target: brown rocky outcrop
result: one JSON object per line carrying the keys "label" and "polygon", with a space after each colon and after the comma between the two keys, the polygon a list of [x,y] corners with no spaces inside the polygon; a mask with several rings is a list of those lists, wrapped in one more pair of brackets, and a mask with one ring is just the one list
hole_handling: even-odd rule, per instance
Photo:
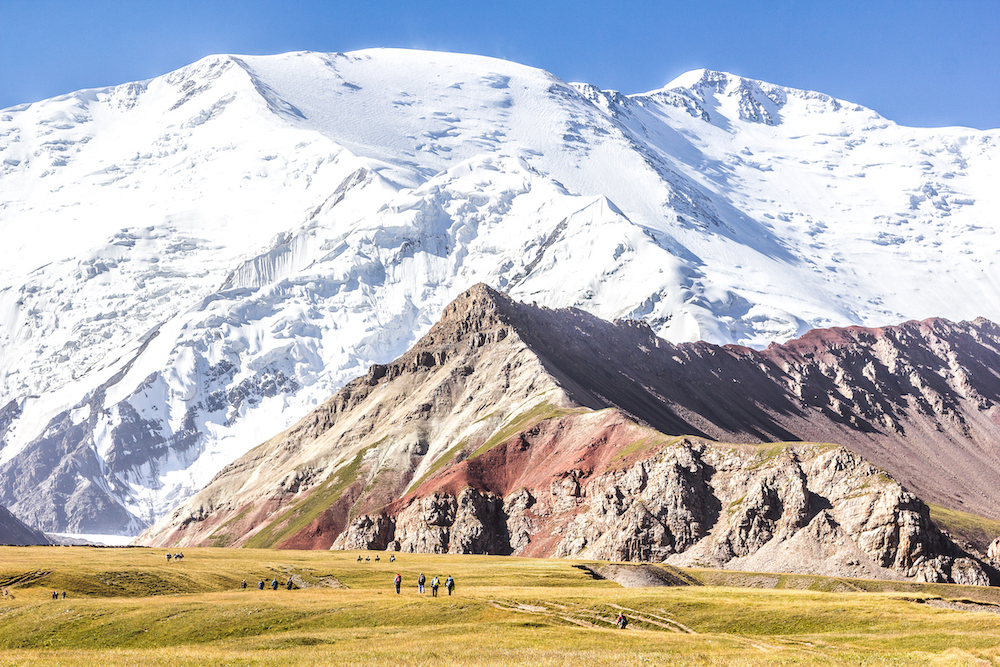
{"label": "brown rocky outcrop", "polygon": [[[699,343],[675,346],[655,337],[646,325],[628,321],[607,323],[575,309],[553,310],[525,305],[479,284],[451,303],[431,331],[407,354],[388,364],[374,366],[297,424],[227,467],[205,489],[139,538],[143,544],[217,544],[321,548],[375,548],[458,553],[483,552],[657,561],[745,568],[980,582],[992,574],[938,531],[914,491],[948,507],[993,515],[1000,481],[1000,456],[995,451],[1000,407],[1000,328],[984,320],[958,324],[933,319],[880,329],[849,328],[818,332],[763,352]],[[835,442],[843,447],[764,443],[802,441]]]}
{"label": "brown rocky outcrop", "polygon": [[[552,470],[549,484],[533,488],[521,487],[504,498],[466,486],[455,495],[438,492],[414,499],[394,516],[360,517],[336,542],[333,548],[382,549],[437,553],[507,553],[622,561],[652,561],[679,565],[876,578],[912,578],[921,581],[987,585],[996,572],[963,552],[931,523],[926,506],[882,471],[842,447],[790,444],[774,448],[725,445],[685,438],[629,465],[564,475]],[[370,540],[372,521],[390,528]],[[562,419],[562,431],[572,431],[579,416]]]}
{"label": "brown rocky outcrop", "polygon": [[[373,366],[366,375],[351,382],[297,424],[224,468],[205,488],[137,539],[141,544],[211,545],[215,544],[325,548],[346,528],[349,514],[370,513],[400,497],[411,483],[430,471],[435,462],[462,458],[488,440],[510,417],[534,410],[548,411],[569,408],[574,403],[545,371],[538,359],[513,331],[506,313],[513,302],[484,286],[475,286],[446,308],[441,319],[411,351],[389,364]],[[322,494],[324,502],[306,502],[314,494]]]}

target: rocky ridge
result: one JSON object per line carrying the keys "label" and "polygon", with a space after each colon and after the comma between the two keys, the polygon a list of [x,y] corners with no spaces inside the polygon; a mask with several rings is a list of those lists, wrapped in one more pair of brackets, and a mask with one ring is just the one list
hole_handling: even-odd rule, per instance
{"label": "rocky ridge", "polygon": [[[920,581],[989,585],[995,571],[951,542],[930,520],[926,506],[884,473],[845,448],[810,444],[769,447],[727,445],[686,438],[658,447],[630,465],[613,462],[602,471],[585,466],[549,476],[548,485],[521,486],[506,495],[477,479],[455,493],[446,481],[443,489],[390,507],[387,512],[358,518],[335,542],[332,548],[393,550],[428,553],[490,553],[668,563],[674,565],[885,579],[911,578]],[[541,438],[519,441],[517,447],[551,449],[543,431],[573,431],[585,417],[573,415],[536,430]],[[626,422],[614,412],[600,419],[605,424]],[[539,477],[535,468],[529,466],[526,477]],[[563,445],[573,436],[557,436]],[[627,448],[635,440],[619,440]],[[603,443],[613,452],[615,443]]]}
{"label": "rocky ridge", "polygon": [[50,544],[50,540],[42,532],[29,527],[19,520],[4,507],[0,505],[0,544],[7,545],[45,545]]}
{"label": "rocky ridge", "polygon": [[[438,459],[459,458],[488,441],[510,416],[537,409],[568,408],[573,404],[511,327],[502,305],[511,300],[481,285],[472,288],[445,309],[441,319],[415,347],[391,364],[375,365],[287,431],[279,435],[224,468],[203,490],[140,536],[137,541],[146,544],[212,544],[326,548],[345,527],[351,514],[376,510],[401,496],[413,481],[431,472]],[[308,501],[311,493],[323,498],[322,502]]]}
{"label": "rocky ridge", "polygon": [[[974,389],[982,400],[971,407],[988,413],[995,394],[990,383],[962,370],[964,355],[989,360],[970,345],[994,346],[996,326],[984,321],[958,324],[932,321],[883,330],[839,330],[832,333],[838,345],[821,345],[824,335],[762,352],[703,344],[672,345],[654,336],[647,325],[628,321],[608,323],[573,309],[552,310],[519,303],[479,284],[456,299],[420,343],[392,364],[376,365],[287,432],[262,445],[222,471],[205,489],[139,538],[142,544],[220,544],[289,547],[391,548],[405,551],[573,556],[879,577],[911,577],[932,581],[988,582],[993,573],[940,533],[928,517],[927,507],[893,478],[855,453],[866,446],[910,443],[899,430],[877,429],[871,420],[850,419],[851,409],[874,403],[859,391],[835,413],[817,390],[831,367],[860,367],[878,381],[876,361],[892,350],[895,366],[883,371],[903,387],[892,369],[910,368],[905,392],[882,398],[904,431],[962,417],[970,428],[985,423],[966,402]],[[788,444],[811,433],[838,435],[847,446]],[[939,478],[922,481],[944,498],[960,497]],[[910,339],[909,346],[861,346],[868,336],[877,341]],[[946,363],[953,374],[933,384],[920,378],[937,372]],[[945,362],[927,351],[949,349]],[[752,443],[728,446],[709,440]]]}

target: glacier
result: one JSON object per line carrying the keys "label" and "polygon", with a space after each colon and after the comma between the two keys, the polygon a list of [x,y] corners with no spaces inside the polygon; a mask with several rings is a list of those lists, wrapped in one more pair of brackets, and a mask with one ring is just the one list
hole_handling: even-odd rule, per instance
{"label": "glacier", "polygon": [[0,272],[0,502],[26,522],[52,532],[136,534],[208,482],[224,465],[280,432],[369,366],[396,358],[422,335],[457,294],[478,281],[544,307],[577,307],[607,319],[640,318],[671,342],[698,340],[762,347],[818,327],[889,324],[928,316],[1000,319],[1000,283],[996,274],[1000,130],[904,128],[866,108],[827,96],[707,70],[689,72],[659,90],[625,96],[514,63],[480,56],[375,48],[344,54],[302,52],[271,56],[212,56],[164,76],[0,110],[0,225],[6,245]]}

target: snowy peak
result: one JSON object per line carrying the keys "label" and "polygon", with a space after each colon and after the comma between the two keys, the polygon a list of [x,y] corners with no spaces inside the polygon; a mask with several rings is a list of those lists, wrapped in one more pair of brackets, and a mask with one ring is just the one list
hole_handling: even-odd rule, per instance
{"label": "snowy peak", "polygon": [[838,100],[825,94],[780,86],[723,72],[704,69],[695,69],[679,76],[659,90],[631,97],[637,100],[654,100],[685,108],[690,114],[723,127],[727,125],[722,119],[773,126],[781,124],[790,99],[797,103],[792,113],[801,114],[830,113],[845,110],[876,116],[870,110]]}
{"label": "snowy peak", "polygon": [[[665,340],[735,343],[761,348],[820,327],[881,324],[931,316],[1000,319],[1000,288],[990,279],[1000,240],[987,223],[1000,208],[997,133],[901,128],[868,111],[824,96],[703,70],[650,94],[625,96],[507,61],[455,54],[373,48],[348,54],[294,53],[272,56],[213,56],[155,79],[74,94],[0,111],[0,227],[7,251],[0,274],[0,500],[22,518],[47,529],[130,530],[147,526],[236,457],[291,424],[369,366],[398,357],[431,327],[441,309],[470,285],[482,282],[517,299],[551,308],[574,307],[603,319],[638,318]],[[41,489],[32,508],[17,481],[30,479]]]}

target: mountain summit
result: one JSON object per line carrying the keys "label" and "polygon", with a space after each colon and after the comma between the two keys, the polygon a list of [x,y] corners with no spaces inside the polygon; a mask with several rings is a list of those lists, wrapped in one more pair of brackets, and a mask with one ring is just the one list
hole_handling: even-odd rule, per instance
{"label": "mountain summit", "polygon": [[[0,225],[7,250],[0,272],[0,500],[22,518],[49,531],[137,533],[209,481],[223,466],[297,420],[370,365],[399,357],[426,333],[443,307],[470,285],[480,281],[517,299],[554,308],[573,306],[603,319],[641,319],[663,340],[733,343],[762,348],[821,327],[882,324],[931,317],[1000,319],[1000,294],[991,269],[1000,243],[990,223],[999,209],[997,131],[902,128],[857,105],[723,73],[703,71],[662,90],[633,96],[562,81],[546,72],[505,61],[445,53],[376,49],[343,54],[293,53],[275,56],[213,56],[155,79],[76,93],[0,111]],[[27,509],[24,479],[39,497]]]}
{"label": "mountain summit", "polygon": [[[575,309],[553,310],[519,303],[481,284],[458,297],[414,348],[389,364],[374,366],[292,428],[227,466],[207,487],[138,538],[145,545],[234,545],[309,548],[397,549],[420,552],[490,553],[650,560],[756,569],[787,568],[842,575],[985,583],[991,575],[935,528],[924,504],[883,470],[914,476],[928,492],[955,508],[975,484],[995,489],[1000,467],[981,468],[986,437],[996,409],[999,387],[965,384],[957,340],[1000,338],[996,325],[931,323],[846,335],[761,351],[703,343],[672,345],[638,321],[607,322]],[[858,392],[835,412],[816,399],[828,369],[859,365],[881,383],[879,367],[886,354],[911,372],[895,394]],[[929,448],[975,478],[968,481],[935,474],[936,460],[915,464]],[[944,432],[918,452],[900,434],[908,428],[929,433],[935,424]],[[852,447],[772,441],[825,433]],[[896,421],[874,423],[871,407],[881,400]],[[858,455],[859,450],[882,456],[888,464],[881,471]],[[996,497],[971,498],[975,509],[995,506]],[[956,377],[941,377],[941,364],[952,364]],[[908,344],[882,347],[887,338]]]}

